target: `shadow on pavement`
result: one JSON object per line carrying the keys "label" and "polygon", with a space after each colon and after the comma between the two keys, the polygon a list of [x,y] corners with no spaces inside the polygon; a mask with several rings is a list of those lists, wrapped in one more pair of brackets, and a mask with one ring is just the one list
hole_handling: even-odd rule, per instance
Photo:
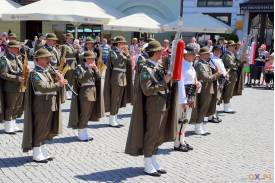
{"label": "shadow on pavement", "polygon": [[198,135],[194,132],[196,131],[186,131],[185,133],[185,137],[196,135]]}
{"label": "shadow on pavement", "polygon": [[24,156],[22,157],[5,158],[0,158],[0,169],[3,168],[9,168],[22,166],[28,163],[31,163],[32,161],[32,156]]}
{"label": "shadow on pavement", "polygon": [[63,143],[61,144],[66,143],[79,142],[76,136],[71,136],[67,137],[59,138],[55,138],[51,141],[48,141],[48,144],[50,144]]}
{"label": "shadow on pavement", "polygon": [[131,118],[132,114],[119,114],[118,117],[118,119],[129,118]]}
{"label": "shadow on pavement", "polygon": [[87,175],[79,175],[75,176],[76,178],[87,181],[103,182],[114,183],[119,183],[128,179],[129,178],[145,175],[143,172],[143,167],[127,167],[129,168],[125,168],[110,170],[99,172],[92,173]]}
{"label": "shadow on pavement", "polygon": [[170,149],[158,149],[157,154],[168,155],[175,150],[172,148],[168,148]]}
{"label": "shadow on pavement", "polygon": [[92,122],[86,127],[94,129],[107,128],[109,127],[109,124],[95,124],[98,122]]}

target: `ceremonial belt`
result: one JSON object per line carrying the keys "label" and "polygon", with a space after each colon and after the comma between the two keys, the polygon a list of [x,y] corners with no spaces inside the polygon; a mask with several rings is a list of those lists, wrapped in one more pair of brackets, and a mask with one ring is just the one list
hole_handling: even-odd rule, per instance
{"label": "ceremonial belt", "polygon": [[114,70],[126,73],[127,70],[125,69],[123,69],[115,67],[112,69]]}
{"label": "ceremonial belt", "polygon": [[11,65],[9,59],[8,61],[7,57],[4,56],[5,59],[8,67],[11,73],[16,75],[21,74],[20,67],[19,68],[19,63],[17,63],[17,68],[18,69],[14,70]]}
{"label": "ceremonial belt", "polygon": [[83,83],[82,82],[81,87],[88,86],[95,86],[95,83],[94,82],[91,82],[87,83]]}
{"label": "ceremonial belt", "polygon": [[[52,92],[44,92],[36,91],[33,85],[32,84],[33,88],[34,94],[38,96],[42,96],[53,95],[57,95],[57,92],[56,91]],[[48,82],[47,78],[40,73],[38,72],[36,72],[37,74],[43,82]]]}
{"label": "ceremonial belt", "polygon": [[34,94],[38,96],[52,95],[57,95],[57,92],[51,92],[43,93],[38,91],[34,91]]}

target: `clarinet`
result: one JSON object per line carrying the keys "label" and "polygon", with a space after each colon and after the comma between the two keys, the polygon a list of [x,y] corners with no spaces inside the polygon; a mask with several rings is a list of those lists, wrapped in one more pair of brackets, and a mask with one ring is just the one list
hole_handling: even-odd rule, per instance
{"label": "clarinet", "polygon": [[[67,84],[64,85],[67,86],[67,87],[73,94],[77,96],[78,94],[74,91],[72,86],[71,85],[67,83]],[[53,72],[56,76],[56,77],[60,77],[57,75],[59,75],[58,71],[55,70],[54,67],[49,64],[49,66]]]}

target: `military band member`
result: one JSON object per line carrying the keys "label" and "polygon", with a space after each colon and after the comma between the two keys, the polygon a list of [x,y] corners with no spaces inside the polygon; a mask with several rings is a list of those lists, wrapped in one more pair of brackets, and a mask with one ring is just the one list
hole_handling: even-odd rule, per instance
{"label": "military band member", "polygon": [[161,167],[157,161],[156,157],[158,146],[165,142],[174,140],[176,127],[177,115],[177,103],[176,99],[177,91],[177,84],[173,88],[167,85],[171,81],[171,76],[165,72],[165,68],[160,64],[162,52],[161,46],[158,41],[150,41],[146,50],[148,53],[150,58],[146,60],[139,74],[139,82],[136,83],[135,91],[136,97],[135,95],[134,106],[127,141],[125,152],[133,156],[144,155],[144,163],[145,165],[144,172],[151,176],[159,176],[166,173]]}
{"label": "military band member", "polygon": [[216,80],[213,81],[214,94],[211,100],[209,109],[207,113],[208,118],[207,121],[210,122],[215,123],[219,123],[223,121],[217,116],[216,109],[218,98],[218,92],[219,94],[218,87],[218,80],[223,79],[225,79],[226,74],[227,74],[221,59],[220,58],[222,53],[222,49],[221,46],[217,45],[214,45],[212,51],[213,51],[213,55],[211,59],[210,60],[210,67],[212,71],[212,73],[216,73],[219,70],[223,71],[222,72],[222,76]]}
{"label": "military band member", "polygon": [[44,46],[44,48],[48,50],[52,55],[50,64],[55,68],[58,68],[60,61],[60,53],[58,49],[56,47],[56,43],[58,39],[56,35],[53,33],[48,33],[46,36],[46,42]]}
{"label": "military band member", "polygon": [[184,58],[182,69],[182,75],[181,79],[178,84],[179,100],[178,98],[179,108],[179,118],[177,128],[177,134],[176,139],[174,143],[174,150],[184,152],[188,152],[189,150],[193,150],[193,147],[186,142],[185,139],[185,131],[190,121],[192,110],[195,106],[194,107],[195,102],[196,90],[200,87],[200,83],[197,80],[196,72],[193,66],[193,62],[195,59],[195,51],[193,47],[189,46],[188,45],[185,49]]}
{"label": "military band member", "polygon": [[[62,46],[61,51],[61,57],[65,54],[64,52],[66,49],[66,62],[65,67],[69,67],[69,69],[65,75],[65,77],[68,81],[71,86],[74,86],[75,82],[74,77],[74,69],[76,68],[77,64],[77,54],[78,54],[77,50],[74,49],[73,42],[74,38],[72,34],[71,33],[67,33],[65,36],[65,41],[66,41],[64,45]],[[67,99],[71,99],[72,97],[72,95],[71,91],[67,91]]]}
{"label": "military band member", "polygon": [[26,93],[25,110],[24,117],[25,123],[24,122],[23,144],[22,142],[23,153],[33,149],[33,161],[40,163],[46,163],[54,158],[50,157],[45,147],[45,141],[50,140],[61,132],[61,111],[60,107],[61,99],[61,89],[67,82],[61,74],[54,74],[52,70],[49,67],[51,54],[45,49],[41,48],[36,52],[34,56],[35,62],[35,66],[34,70],[30,73],[28,85]]}
{"label": "military band member", "polygon": [[[242,50],[240,48],[241,44],[239,41],[237,44],[236,42],[235,53],[236,61],[238,66],[237,75],[237,81],[234,88],[233,96],[238,96],[242,95],[242,92],[244,88],[244,65],[247,61],[247,57],[246,56],[242,57],[241,52]],[[244,47],[243,49],[245,49]]]}
{"label": "military band member", "polygon": [[93,139],[89,136],[87,128],[88,121],[92,119],[96,119],[100,117],[100,111],[99,102],[101,102],[100,93],[100,88],[99,86],[101,81],[100,78],[100,73],[97,67],[95,62],[96,56],[93,52],[89,51],[85,51],[83,56],[84,62],[76,67],[75,72],[76,81],[77,83],[75,88],[79,96],[73,96],[69,121],[69,127],[71,127],[78,130],[78,140],[87,142]]}
{"label": "military band member", "polygon": [[0,58],[0,76],[2,80],[3,100],[3,107],[4,111],[3,111],[5,123],[5,133],[10,134],[14,134],[21,131],[16,124],[16,118],[21,116],[22,112],[24,96],[24,91],[21,85],[24,81],[22,74],[23,67],[22,62],[22,58],[20,54],[20,47],[19,42],[14,40],[10,40],[8,44],[7,53],[6,55]]}
{"label": "military band member", "polygon": [[109,57],[107,63],[107,68],[105,78],[104,91],[104,95],[105,111],[110,112],[109,123],[110,127],[120,128],[122,125],[118,123],[117,116],[120,107],[125,107],[127,103],[132,103],[132,74],[130,56],[126,43],[127,43],[124,37],[118,35],[114,40],[113,44],[114,48],[109,52]]}
{"label": "military band member", "polygon": [[234,41],[230,40],[227,44],[227,50],[225,54],[224,54],[222,58],[224,65],[226,69],[229,74],[229,79],[227,83],[225,84],[223,96],[224,110],[225,113],[235,113],[235,111],[231,108],[230,103],[230,101],[233,96],[234,89],[238,78],[237,72],[238,68],[238,63],[236,62],[235,53],[234,55],[236,45]]}
{"label": "military band member", "polygon": [[211,134],[207,131],[206,127],[206,123],[203,123],[204,119],[205,118],[209,109],[211,100],[214,94],[213,81],[217,80],[221,74],[221,71],[216,72],[218,73],[213,74],[209,64],[210,58],[210,53],[208,49],[209,48],[204,47],[202,48],[201,48],[199,52],[200,56],[200,60],[195,64],[195,68],[197,75],[198,79],[201,83],[202,84],[201,91],[197,94],[196,109],[192,111],[191,121],[195,123],[195,133],[199,135],[206,135]]}

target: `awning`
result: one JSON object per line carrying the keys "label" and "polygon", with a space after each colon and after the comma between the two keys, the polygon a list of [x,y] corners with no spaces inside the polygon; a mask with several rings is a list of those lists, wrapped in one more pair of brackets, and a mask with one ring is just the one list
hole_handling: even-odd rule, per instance
{"label": "awning", "polygon": [[251,12],[258,13],[262,13],[260,12],[265,13],[274,12],[274,1],[272,0],[249,0],[249,1],[242,3],[240,3],[240,8],[241,10],[245,10]]}
{"label": "awning", "polygon": [[122,14],[114,9],[106,6],[104,7],[98,5],[95,0],[41,0],[38,1],[3,14],[3,20],[18,21],[23,20],[37,20],[44,21],[42,20],[53,21],[65,21],[75,23],[101,24],[107,24],[111,20],[116,18],[122,16]]}
{"label": "awning", "polygon": [[[182,32],[187,32],[206,33],[230,33],[234,30],[231,27],[224,23],[210,16],[201,14],[199,13],[195,13],[191,14],[183,14],[183,26],[178,29]],[[173,22],[166,24],[162,26],[162,30],[165,32],[173,32],[177,31],[178,24],[178,20],[173,21]]]}
{"label": "awning", "polygon": [[0,19],[2,18],[2,14],[5,13],[6,13],[10,11],[14,10],[22,6],[16,3],[11,0],[0,0]]}
{"label": "awning", "polygon": [[164,20],[142,13],[137,13],[127,16],[123,17],[119,19],[112,21],[108,24],[107,25],[103,25],[103,29],[106,30],[126,31],[133,32],[140,32],[157,33],[161,31],[161,27],[160,27],[164,22]]}

